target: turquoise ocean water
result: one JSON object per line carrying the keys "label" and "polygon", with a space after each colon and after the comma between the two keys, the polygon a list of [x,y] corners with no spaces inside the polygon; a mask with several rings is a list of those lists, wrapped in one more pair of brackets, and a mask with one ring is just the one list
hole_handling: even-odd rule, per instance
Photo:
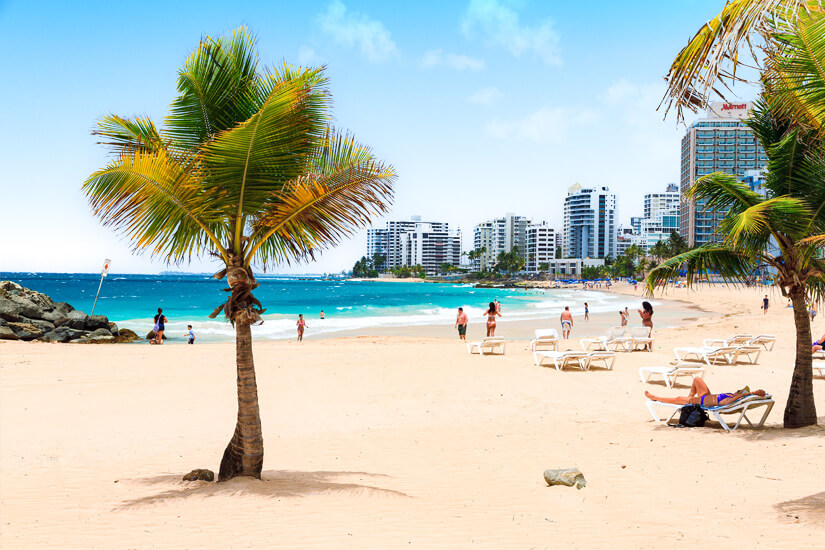
{"label": "turquoise ocean water", "polygon": [[[566,304],[575,312],[583,312],[583,302],[588,302],[592,313],[618,310],[623,301],[614,296],[595,291],[500,289],[482,289],[463,284],[445,284],[333,280],[259,276],[260,286],[254,293],[266,309],[264,325],[253,327],[255,338],[273,339],[294,338],[297,314],[305,314],[313,336],[334,336],[336,332],[353,330],[369,334],[370,328],[432,324],[453,325],[457,307],[464,307],[471,318],[481,318],[486,305],[496,297],[501,302],[508,319],[556,318]],[[95,313],[105,315],[111,320],[142,335],[151,329],[153,316],[161,306],[168,319],[167,334],[174,340],[183,342],[187,324],[192,324],[200,342],[232,340],[235,332],[223,316],[213,320],[207,316],[218,305],[224,303],[227,293],[220,291],[227,285],[206,275],[185,274],[155,275],[111,274],[104,280]],[[90,313],[100,278],[98,274],[12,273],[0,272],[0,280],[12,280],[24,286],[49,295],[56,301],[64,301],[85,312]],[[322,322],[318,317],[322,309],[327,317]]]}

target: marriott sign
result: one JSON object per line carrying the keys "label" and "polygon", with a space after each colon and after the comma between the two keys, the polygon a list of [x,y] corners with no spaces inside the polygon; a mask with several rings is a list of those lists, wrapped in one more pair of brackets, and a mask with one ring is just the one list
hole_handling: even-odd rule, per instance
{"label": "marriott sign", "polygon": [[710,104],[707,113],[707,118],[734,118],[739,119],[748,118],[753,105],[751,102],[737,103],[730,103],[716,102]]}

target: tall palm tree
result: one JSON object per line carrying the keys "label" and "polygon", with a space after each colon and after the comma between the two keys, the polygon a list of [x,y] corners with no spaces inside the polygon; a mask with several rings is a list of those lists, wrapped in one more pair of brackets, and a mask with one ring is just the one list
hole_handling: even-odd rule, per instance
{"label": "tall palm tree", "polygon": [[259,68],[254,37],[243,26],[219,38],[204,37],[179,71],[176,95],[162,130],[146,117],[127,118],[111,115],[101,118],[95,131],[114,158],[82,185],[96,215],[107,225],[131,238],[135,248],[174,263],[209,253],[224,266],[214,277],[227,279],[229,297],[211,316],[224,312],[235,328],[238,405],[237,425],[220,464],[219,481],[241,475],[261,478],[263,447],[250,325],[260,323],[264,309],[251,293],[257,286],[252,268],[312,258],[316,251],[332,245],[386,210],[392,196],[395,169],[376,160],[368,148],[330,126],[330,96],[322,69],[303,69],[287,65],[272,71]]}
{"label": "tall palm tree", "polygon": [[688,286],[700,275],[716,273],[733,284],[752,280],[755,269],[766,267],[775,273],[775,283],[792,302],[796,332],[796,359],[784,419],[785,427],[792,428],[817,424],[812,382],[811,327],[805,299],[821,299],[825,292],[825,265],[821,246],[806,237],[825,233],[825,151],[819,141],[791,126],[787,120],[776,116],[782,109],[760,100],[748,124],[767,152],[768,163],[763,195],[731,175],[719,172],[700,178],[688,192],[687,199],[707,201],[706,208],[728,212],[716,231],[723,240],[696,248],[665,261],[649,273],[646,281],[648,293],[677,276],[686,265]]}

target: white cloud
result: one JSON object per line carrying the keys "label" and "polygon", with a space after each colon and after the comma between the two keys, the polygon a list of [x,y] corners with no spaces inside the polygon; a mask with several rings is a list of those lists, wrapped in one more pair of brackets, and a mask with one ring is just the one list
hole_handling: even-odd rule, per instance
{"label": "white cloud", "polygon": [[507,49],[516,57],[531,52],[539,57],[548,65],[562,65],[560,52],[558,34],[554,31],[551,21],[546,20],[534,26],[522,25],[519,20],[519,13],[504,5],[498,0],[470,0],[461,25],[463,33],[469,37],[479,31],[491,42]]}
{"label": "white cloud", "polygon": [[486,88],[480,89],[467,98],[469,102],[480,105],[491,105],[502,96],[501,92],[496,87],[488,87]]}
{"label": "white cloud", "polygon": [[314,49],[308,46],[302,45],[299,49],[298,54],[298,58],[300,65],[305,66],[316,65],[320,63],[320,58],[317,53]]}
{"label": "white cloud", "polygon": [[333,0],[329,5],[326,11],[319,16],[321,31],[332,38],[336,43],[351,47],[357,46],[362,54],[369,60],[373,62],[387,61],[399,55],[397,47],[386,27],[379,21],[373,19],[366,15],[348,11],[346,7],[341,0]]}
{"label": "white cloud", "polygon": [[519,138],[538,143],[552,142],[557,143],[562,143],[566,141],[570,128],[574,126],[588,125],[598,120],[598,115],[593,111],[586,109],[575,110],[564,107],[553,107],[545,106],[519,119],[511,120],[493,120],[486,125],[485,132],[489,136],[501,139]]}
{"label": "white cloud", "polygon": [[421,59],[420,64],[423,68],[432,68],[440,66],[446,66],[460,71],[467,70],[477,71],[485,68],[485,63],[483,59],[479,59],[459,54],[445,53],[439,49],[427,51]]}

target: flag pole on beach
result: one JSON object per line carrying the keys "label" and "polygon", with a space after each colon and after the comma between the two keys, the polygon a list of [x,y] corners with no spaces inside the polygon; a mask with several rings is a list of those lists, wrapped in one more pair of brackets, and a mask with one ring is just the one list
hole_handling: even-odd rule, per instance
{"label": "flag pole on beach", "polygon": [[105,259],[103,268],[101,273],[101,277],[99,285],[90,315],[94,315],[94,312],[99,295],[102,286],[103,278],[107,277],[111,259]]}

